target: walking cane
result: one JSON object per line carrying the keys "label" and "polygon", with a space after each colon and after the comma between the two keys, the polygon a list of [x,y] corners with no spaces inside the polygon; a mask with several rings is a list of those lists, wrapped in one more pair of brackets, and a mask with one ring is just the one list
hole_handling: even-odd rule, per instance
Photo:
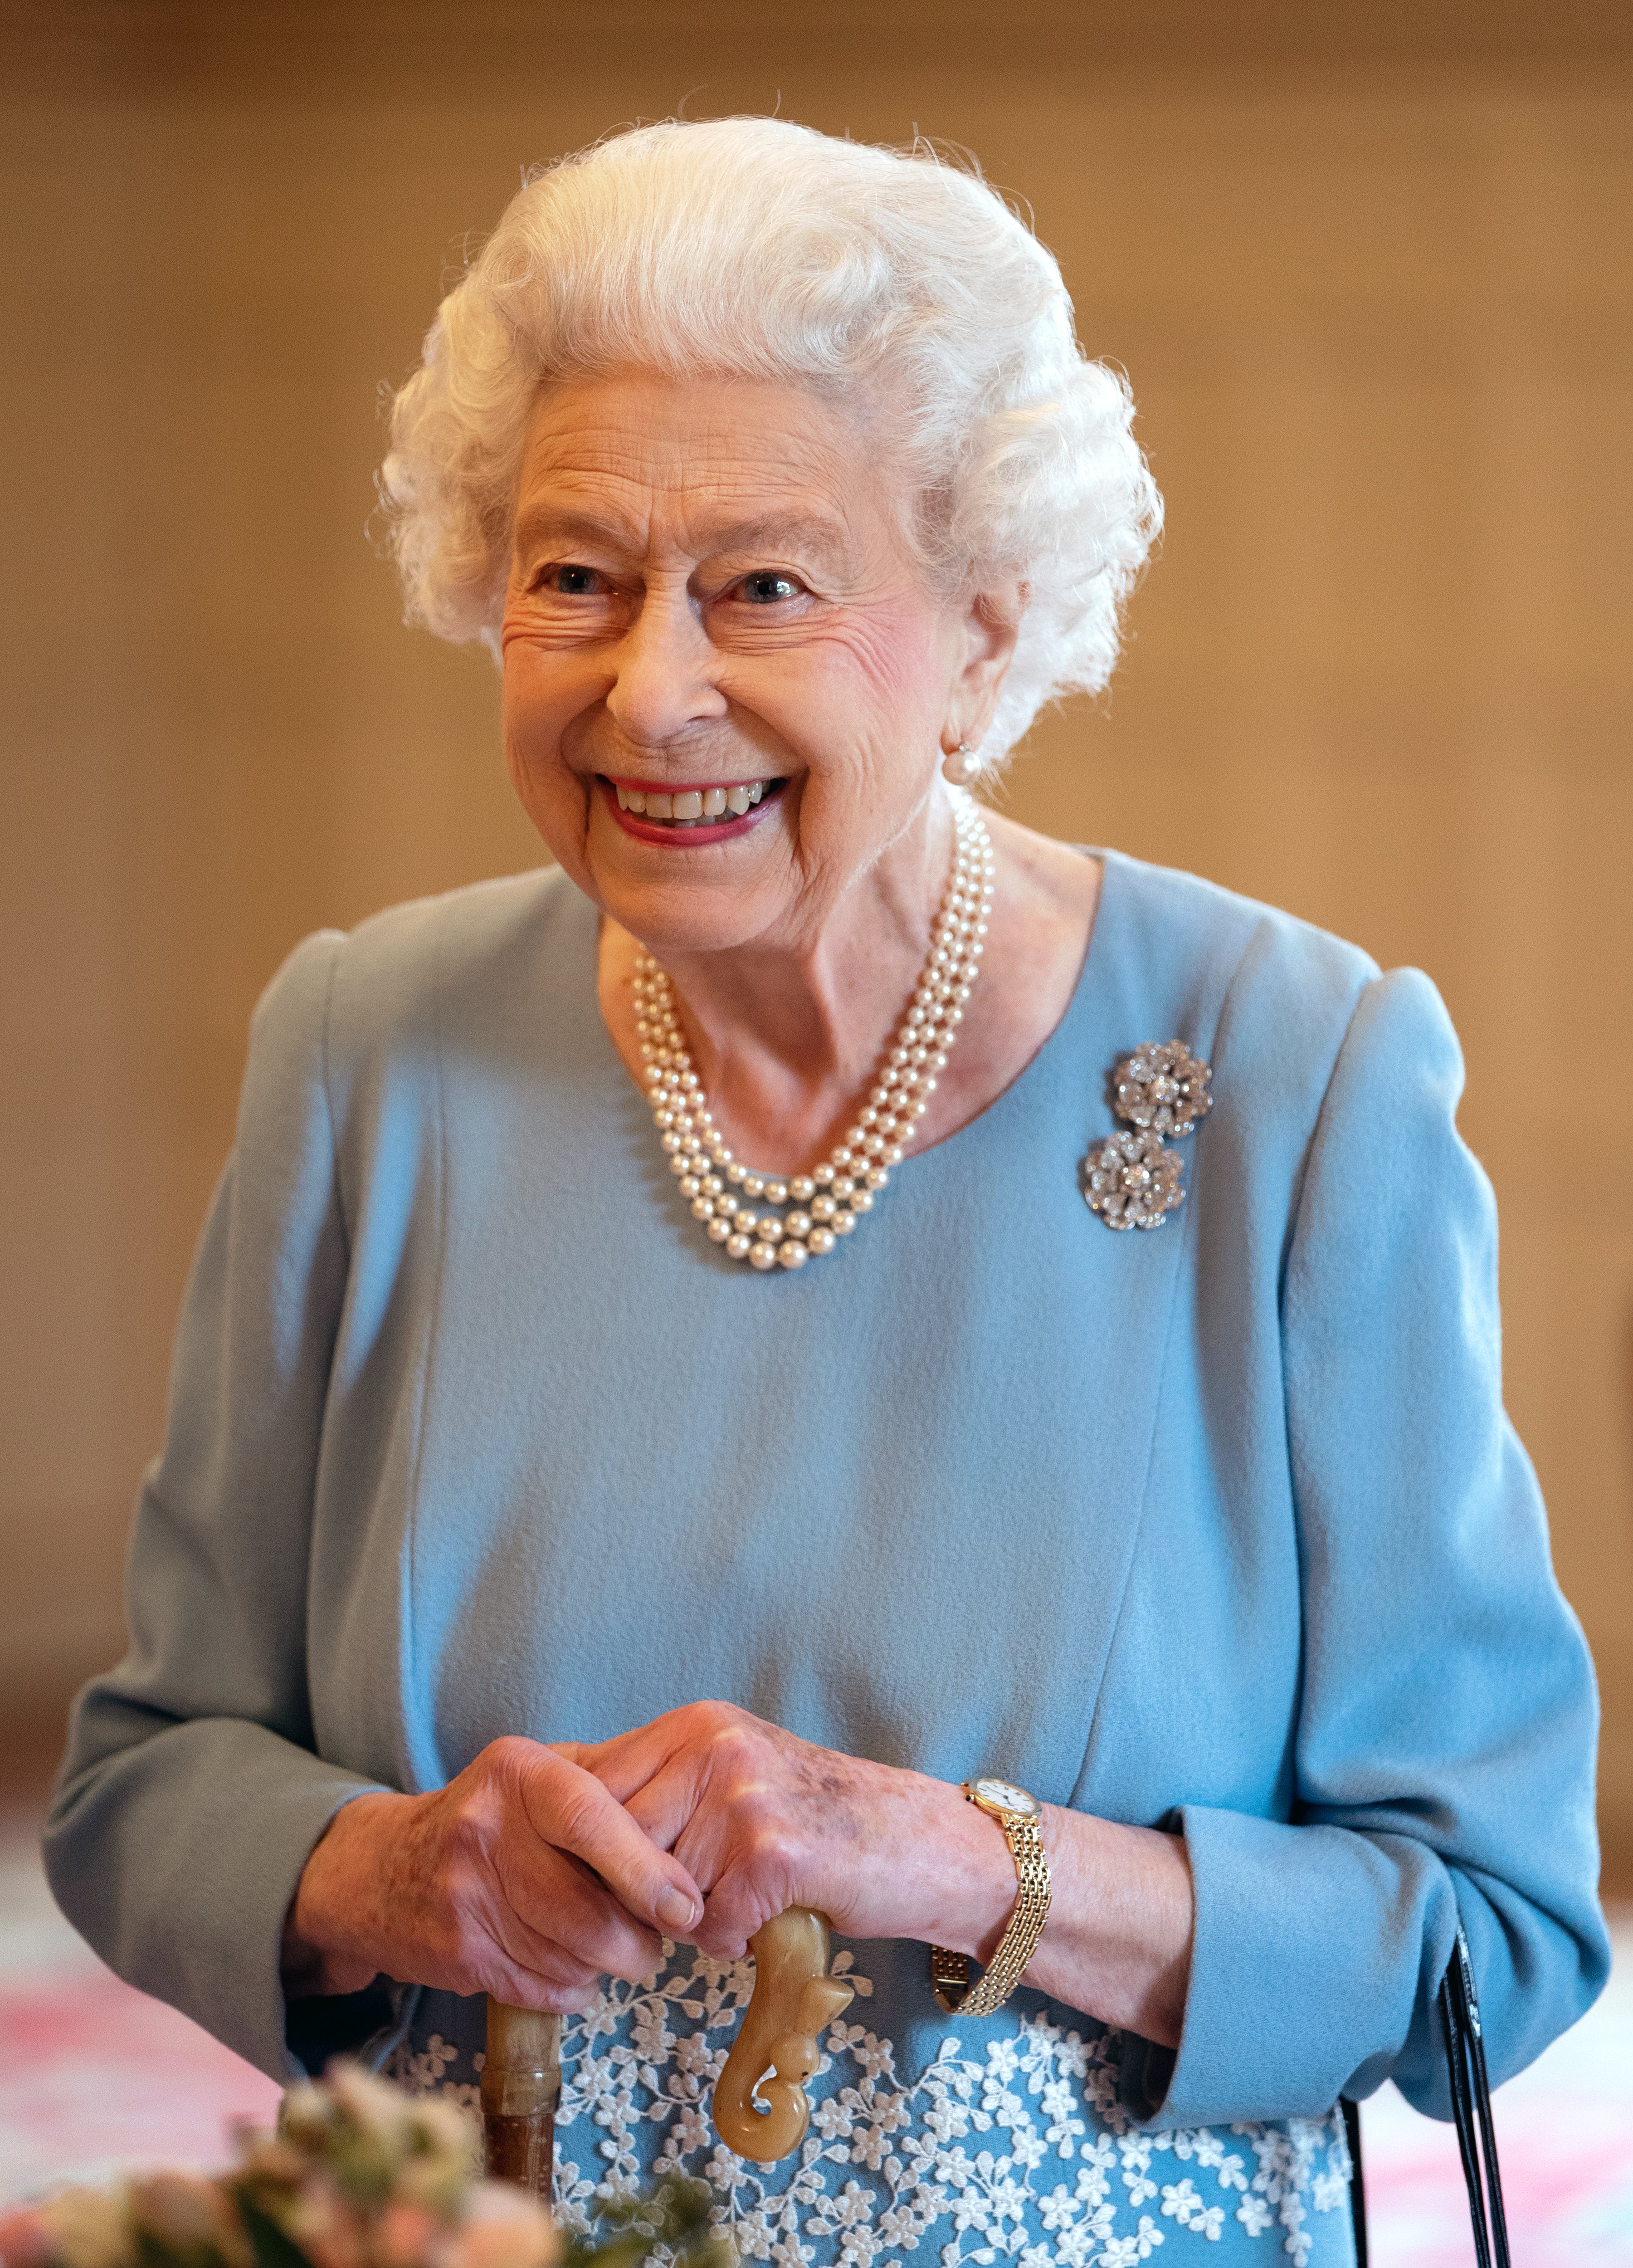
{"label": "walking cane", "polygon": [[[756,1970],[751,1999],[716,2088],[711,2108],[717,2130],[730,2149],[757,2162],[769,2164],[798,2149],[807,2131],[810,2111],[805,2088],[820,2060],[820,2035],[852,2002],[854,1986],[829,1974],[830,1926],[827,1915],[798,1905],[772,1918],[748,1941]],[[553,2184],[555,2119],[561,2090],[561,2017],[517,2008],[489,1996],[487,2004],[487,2045],[481,2088],[488,2175],[516,2184],[548,2204]]]}
{"label": "walking cane", "polygon": [[486,2048],[481,2089],[486,2172],[490,2178],[512,2183],[548,2205],[553,2190],[555,2122],[561,2088],[561,2016],[512,2007],[489,1995],[487,2000]]}

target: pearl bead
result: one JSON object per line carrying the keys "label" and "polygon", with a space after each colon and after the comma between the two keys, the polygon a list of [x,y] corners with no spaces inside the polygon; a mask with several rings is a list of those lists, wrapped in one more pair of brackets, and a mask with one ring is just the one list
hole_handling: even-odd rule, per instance
{"label": "pearl bead", "polygon": [[[885,1167],[881,1166],[870,1170],[865,1177],[865,1187],[877,1192],[887,1185],[889,1175]],[[894,1155],[899,1161],[900,1153],[896,1152]]]}
{"label": "pearl bead", "polygon": [[835,1210],[835,1202],[831,1195],[823,1194],[813,1197],[811,1203],[811,1213],[817,1221],[825,1221],[831,1219]]}
{"label": "pearl bead", "polygon": [[710,1174],[703,1179],[703,1191],[711,1197],[720,1197],[725,1192],[725,1182],[718,1174]]}
{"label": "pearl bead", "polygon": [[791,1239],[802,1239],[807,1235],[812,1226],[812,1216],[802,1211],[794,1211],[788,1215],[784,1223],[786,1235]]}
{"label": "pearl bead", "polygon": [[833,1233],[837,1236],[848,1235],[853,1231],[857,1224],[855,1216],[851,1211],[842,1209],[835,1212],[830,1224]]}
{"label": "pearl bead", "polygon": [[826,1161],[813,1168],[813,1179],[817,1184],[825,1186],[832,1183],[835,1178],[835,1168],[833,1163]]}
{"label": "pearl bead", "polygon": [[701,1220],[711,1220],[715,1210],[712,1201],[705,1196],[700,1195],[694,1199],[691,1207],[693,1217]]}
{"label": "pearl bead", "polygon": [[765,1194],[767,1201],[775,1204],[781,1204],[788,1202],[788,1186],[781,1181],[770,1181],[765,1184]]}
{"label": "pearl bead", "polygon": [[758,1228],[758,1216],[751,1211],[738,1211],[733,1216],[733,1226],[736,1231],[748,1236]]}
{"label": "pearl bead", "polygon": [[791,1240],[783,1243],[779,1248],[777,1256],[779,1262],[783,1267],[791,1270],[805,1264],[809,1256],[806,1248],[804,1243]]}
{"label": "pearl bead", "polygon": [[798,1176],[791,1180],[789,1187],[791,1197],[801,1203],[807,1203],[813,1197],[816,1184],[813,1177]]}
{"label": "pearl bead", "polygon": [[669,1160],[669,1167],[672,1173],[678,1176],[685,1176],[688,1170],[688,1160],[683,1155],[672,1155]]}
{"label": "pearl bead", "polygon": [[747,1178],[747,1170],[740,1162],[733,1159],[725,1167],[726,1178],[735,1184],[741,1184]]}
{"label": "pearl bead", "polygon": [[849,1175],[842,1175],[835,1178],[833,1186],[834,1196],[840,1198],[849,1199],[856,1185],[853,1178]]}
{"label": "pearl bead", "polygon": [[773,1214],[761,1217],[759,1226],[761,1241],[774,1244],[781,1240],[784,1233],[784,1225],[781,1219]]}
{"label": "pearl bead", "polygon": [[702,1197],[702,1186],[697,1177],[690,1173],[681,1176],[679,1186],[680,1195],[684,1197],[695,1200]]}
{"label": "pearl bead", "polygon": [[[883,1153],[883,1162],[886,1167],[893,1167],[902,1163],[904,1152],[900,1145],[891,1145]],[[879,1187],[880,1183],[870,1174],[869,1178],[870,1186]]]}
{"label": "pearl bead", "polygon": [[664,1151],[672,1155],[680,1151],[684,1145],[684,1140],[681,1135],[673,1130],[667,1130],[660,1137],[660,1145]]}
{"label": "pearl bead", "polygon": [[874,1201],[872,1193],[864,1188],[853,1190],[849,1201],[852,1211],[858,1214],[864,1213],[872,1209]]}
{"label": "pearl bead", "polygon": [[726,1243],[731,1240],[732,1233],[730,1222],[716,1214],[707,1224],[707,1233],[710,1240],[717,1243]]}
{"label": "pearl bead", "polygon": [[725,1248],[731,1256],[739,1260],[747,1256],[751,1248],[751,1240],[749,1235],[739,1230],[730,1234],[726,1240]]}
{"label": "pearl bead", "polygon": [[747,1256],[752,1265],[757,1270],[762,1271],[768,1270],[776,1264],[776,1248],[770,1243],[756,1242],[749,1246]]}
{"label": "pearl bead", "polygon": [[858,1123],[864,1127],[870,1127],[875,1123],[879,1114],[871,1104],[857,1113]]}
{"label": "pearl bead", "polygon": [[765,1193],[766,1184],[761,1177],[753,1174],[746,1174],[743,1180],[742,1185],[745,1195],[756,1199],[761,1198]]}

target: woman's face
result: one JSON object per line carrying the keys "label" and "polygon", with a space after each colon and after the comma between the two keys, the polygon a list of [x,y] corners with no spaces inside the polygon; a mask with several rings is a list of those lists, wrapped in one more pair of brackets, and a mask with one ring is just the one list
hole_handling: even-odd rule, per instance
{"label": "woman's face", "polygon": [[503,628],[504,735],[511,772],[521,800],[555,858],[612,917],[654,948],[711,951],[754,941],[799,951],[854,885],[892,855],[922,863],[931,839],[943,745],[982,736],[1014,637],[984,602],[938,602],[928,591],[899,534],[902,501],[884,475],[878,442],[837,411],[796,387],[727,380],[680,383],[643,371],[553,386],[541,398],[529,432],[519,485]]}

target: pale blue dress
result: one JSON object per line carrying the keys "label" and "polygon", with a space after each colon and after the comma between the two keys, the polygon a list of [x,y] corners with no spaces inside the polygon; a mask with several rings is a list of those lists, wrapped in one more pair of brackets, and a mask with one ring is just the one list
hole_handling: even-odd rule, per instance
{"label": "pale blue dress", "polygon": [[[1062,1025],[1015,1085],[957,1137],[907,1162],[857,1235],[799,1273],[760,1277],[726,1260],[688,1215],[595,1005],[595,914],[561,874],[533,874],[401,909],[297,950],[257,1011],[235,1152],[210,1211],[180,1330],[167,1447],[143,1487],[130,1565],[131,1651],[81,1697],[48,1839],[62,1905],[114,1967],[279,2076],[369,2040],[403,2079],[468,2099],[479,2071],[482,2003],[398,1991],[285,2007],[278,1983],[279,1927],[306,1854],[335,1808],[365,1788],[437,1786],[499,1734],[597,1740],[698,1697],[727,1697],[816,1742],[953,1779],[992,1770],[1056,1803],[1183,1830],[1195,1878],[1197,1930],[1181,2046],[1171,2055],[1025,1990],[987,2021],[947,2019],[931,2000],[920,1944],[840,1943],[858,1997],[831,2032],[803,2156],[762,2171],[717,2150],[705,2113],[747,1978],[686,1948],[570,2026],[559,2161],[566,2204],[673,2163],[711,2177],[749,2259],[1126,2264],[1351,2257],[1339,2097],[1395,2078],[1415,2102],[1447,2114],[1430,2004],[1462,1912],[1498,2078],[1523,2066],[1593,2000],[1608,1959],[1595,1896],[1593,1680],[1579,1630],[1556,1587],[1534,1476],[1501,1410],[1492,1199],[1454,1127],[1461,1060],[1431,984],[1206,883],[1112,855],[1085,969]],[[1078,1161],[1114,1124],[1108,1074],[1136,1044],[1178,1036],[1213,1066],[1214,1109],[1184,1145],[1186,1201],[1159,1232],[1112,1233],[1083,1203]]]}

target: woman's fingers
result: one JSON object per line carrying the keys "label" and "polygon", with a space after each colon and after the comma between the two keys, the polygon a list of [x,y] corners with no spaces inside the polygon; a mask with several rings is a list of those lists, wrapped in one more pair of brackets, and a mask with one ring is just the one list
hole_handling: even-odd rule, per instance
{"label": "woman's fingers", "polygon": [[495,1866],[499,1905],[489,1924],[493,1935],[524,1965],[548,1970],[549,1951],[600,1973],[636,1981],[657,1967],[662,1953],[662,1934],[630,1915],[601,1879],[566,1850],[544,1846],[527,1835],[498,1855]]}
{"label": "woman's fingers", "polygon": [[[606,1888],[628,1916],[665,1934],[688,1933],[701,1916],[703,1900],[696,1884],[680,1861],[656,1845],[598,1778],[552,1750],[520,1740],[494,1743],[496,1769],[511,1777],[525,1817],[541,1841],[577,1859]],[[639,1976],[643,1969],[615,1972]]]}

